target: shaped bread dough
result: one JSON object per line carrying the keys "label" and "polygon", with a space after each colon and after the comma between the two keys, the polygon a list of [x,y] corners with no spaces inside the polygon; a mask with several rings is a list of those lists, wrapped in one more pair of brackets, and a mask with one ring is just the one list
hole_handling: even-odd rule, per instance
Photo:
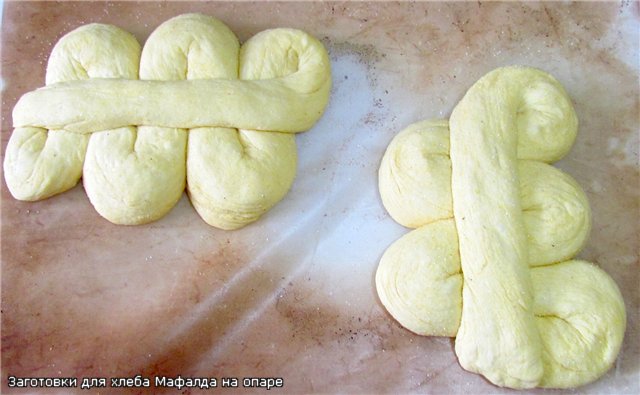
{"label": "shaped bread dough", "polygon": [[[534,319],[531,280],[528,267],[528,251],[520,198],[517,166],[518,124],[516,115],[525,107],[529,96],[546,98],[550,102],[543,107],[568,108],[574,114],[569,100],[561,86],[549,76],[536,70],[513,68],[503,68],[488,74],[473,85],[454,109],[450,121],[450,155],[452,163],[452,189],[454,217],[456,224],[464,283],[462,293],[463,301],[461,321],[456,337],[455,348],[461,366],[467,370],[479,373],[497,385],[518,388],[528,388],[537,386],[543,375],[541,340]],[[563,117],[561,112],[549,115],[560,115],[557,124],[573,117]]]}
{"label": "shaped bread dough", "polygon": [[[138,127],[129,126],[116,129],[101,131],[90,135],[83,171],[83,183],[87,194],[96,211],[103,217],[116,224],[131,225],[146,223],[159,219],[171,210],[181,196],[185,186],[185,155],[187,136],[185,130],[142,126]],[[105,25],[89,25],[98,29],[108,29],[111,33],[110,41],[121,44],[113,51],[129,56],[131,68],[121,78],[136,79],[140,63],[140,77],[146,79],[152,78],[147,65],[154,63],[159,54],[149,49],[149,43],[158,40],[153,33],[149,38],[141,59],[139,44],[132,35],[116,27]],[[96,40],[102,38],[94,34]],[[96,44],[88,42],[89,47]]]}
{"label": "shaped bread dough", "polygon": [[[28,126],[15,129],[8,143],[4,163],[4,172],[7,185],[12,195],[19,200],[36,201],[61,193],[75,186],[80,179],[89,137],[62,130],[50,130]],[[51,85],[66,81],[71,81],[92,78],[137,78],[138,62],[139,56],[129,56],[140,52],[140,48],[136,40],[130,35],[113,26],[96,24],[91,24],[80,27],[62,37],[55,45],[49,58],[46,74],[46,84]]]}
{"label": "shaped bread dough", "polygon": [[[290,134],[224,128],[210,129],[191,129],[188,150],[188,190],[192,203],[203,219],[211,225],[225,229],[234,229],[254,221],[283,198],[289,189],[295,176],[297,156],[294,136]],[[311,51],[305,46],[318,44],[305,34],[297,30],[278,29],[261,32],[244,43],[238,57],[238,45],[229,45],[229,54],[218,54],[222,58],[240,59],[240,78],[244,80],[257,80],[283,77],[296,71],[299,56]],[[238,64],[231,68],[227,68],[223,76],[227,78],[237,78]]]}
{"label": "shaped bread dough", "polygon": [[410,125],[393,138],[386,150],[379,169],[379,189],[383,205],[395,221],[407,227],[414,228],[441,219],[453,217],[451,189],[451,168],[448,120],[427,120]]}
{"label": "shaped bread dough", "polygon": [[378,295],[382,303],[391,315],[404,327],[420,335],[455,337],[459,326],[462,306],[462,280],[456,230],[453,218],[433,222],[408,233],[389,246],[383,255],[377,270],[375,279]]}
{"label": "shaped bread dough", "polygon": [[[392,216],[403,224],[419,228],[401,238],[386,250],[376,274],[376,285],[381,300],[390,313],[406,327],[420,334],[456,336],[456,351],[463,368],[479,372],[496,384],[518,388],[536,386],[567,388],[587,383],[601,376],[614,362],[622,342],[625,325],[624,303],[615,284],[605,273],[588,263],[580,261],[563,261],[575,255],[586,241],[590,225],[590,214],[585,194],[569,176],[541,162],[527,160],[516,162],[516,156],[543,161],[556,159],[568,150],[575,135],[576,119],[568,97],[556,80],[538,70],[523,68],[503,68],[488,74],[470,90],[452,116],[458,127],[459,183],[451,189],[445,180],[452,175],[447,149],[446,121],[421,122],[406,129],[389,146],[380,168],[380,190],[383,201]],[[451,219],[450,203],[432,200],[433,196],[444,196],[465,207]],[[537,134],[543,142],[523,151],[519,139]],[[461,227],[466,229],[466,244],[459,239]],[[564,136],[551,137],[547,132],[553,129]],[[404,203],[416,209],[404,210]]]}
{"label": "shaped bread dough", "polygon": [[[272,49],[287,56],[284,68],[278,70],[282,61],[269,60],[264,64],[274,66],[274,74],[290,73],[277,78],[257,80],[213,79],[178,81],[160,81],[117,79],[95,79],[53,84],[24,94],[13,109],[13,127],[40,127],[52,129],[60,128],[77,133],[85,133],[130,126],[148,125],[174,128],[221,127],[296,133],[309,129],[321,116],[328,101],[331,84],[329,60],[325,49],[319,41],[306,33],[291,29],[274,29],[273,34],[283,33],[284,39],[266,40],[270,45],[285,44],[286,48],[264,48],[262,54],[256,54],[253,59],[263,58]],[[256,66],[242,66],[250,69]],[[191,17],[183,15],[175,18]]]}
{"label": "shaped bread dough", "polygon": [[[379,189],[383,204],[393,219],[406,227],[417,228],[435,221],[453,217],[451,190],[451,161],[449,157],[449,141],[448,120],[433,120],[414,123],[399,133],[390,143],[383,157],[379,171]],[[529,265],[534,266],[560,262],[574,257],[585,245],[591,228],[591,216],[587,197],[575,180],[560,170],[539,161],[519,160],[518,166],[520,198],[527,237]]]}
{"label": "shaped bread dough", "polygon": [[[107,31],[106,37],[88,34],[83,43],[86,47],[99,48],[95,41],[102,40],[110,44],[101,54],[117,53],[116,58],[127,59],[126,67],[119,67],[106,79],[92,79],[89,83],[56,84],[25,94],[15,106],[13,116],[15,126],[58,125],[79,135],[93,133],[89,142],[84,167],[84,185],[92,204],[102,216],[117,224],[141,224],[161,218],[174,206],[186,184],[190,199],[201,217],[209,224],[224,229],[235,229],[254,221],[284,197],[294,180],[296,163],[295,133],[306,130],[320,117],[327,103],[331,84],[329,61],[326,51],[319,41],[305,33],[294,29],[272,29],[254,36],[240,50],[237,38],[224,24],[214,18],[196,14],[185,14],[169,20],[156,29],[149,38],[140,57],[138,44],[130,34],[112,26],[94,24],[83,28],[90,32]],[[20,158],[5,162],[7,179],[17,179],[14,174],[25,167],[23,154]],[[23,144],[17,132],[13,146],[17,153]],[[101,68],[110,68],[99,58],[92,63]],[[18,191],[24,181],[16,180],[12,189]],[[136,79],[139,58],[141,81]],[[255,130],[237,130],[236,126]]]}
{"label": "shaped bread dough", "polygon": [[[460,319],[462,279],[452,275],[460,273],[457,235],[452,215],[448,216],[446,208],[438,215],[446,219],[422,223],[418,229],[409,233],[390,246],[381,259],[376,278],[379,296],[389,311],[404,327],[422,335],[455,336]],[[585,195],[577,183],[566,174],[551,166],[540,162],[524,160],[518,162],[520,190],[529,254],[529,266],[554,264],[572,258],[581,250],[588,237],[591,219],[589,206]],[[430,172],[447,170],[443,168],[414,168],[428,180],[435,178]],[[418,146],[418,141],[410,139],[396,141],[395,147],[402,145]],[[416,212],[414,221],[418,221],[419,211]],[[380,170],[382,175],[385,164],[384,160]]]}
{"label": "shaped bread dough", "polygon": [[[597,379],[613,366],[623,341],[626,319],[623,299],[616,285],[605,272],[585,261],[567,261],[557,264],[535,267],[531,271],[534,299],[533,309],[542,344],[542,361],[544,373],[538,386],[550,388],[569,388],[586,384]],[[462,279],[457,235],[453,218],[431,223],[410,232],[392,244],[384,254],[376,274],[376,283],[379,296],[383,304],[396,320],[406,328],[420,335],[455,337],[458,331],[462,308]]]}

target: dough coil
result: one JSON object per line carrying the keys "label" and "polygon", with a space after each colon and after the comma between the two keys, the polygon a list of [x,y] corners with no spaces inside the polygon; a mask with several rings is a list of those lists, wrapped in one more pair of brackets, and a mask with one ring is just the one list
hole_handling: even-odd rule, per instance
{"label": "dough coil", "polygon": [[507,67],[492,71],[477,82],[454,109],[450,120],[426,121],[412,125],[396,136],[385,153],[379,172],[380,193],[385,207],[397,222],[415,229],[391,245],[384,254],[376,274],[377,291],[384,306],[405,327],[419,334],[456,337],[455,350],[462,368],[481,374],[496,385],[517,388],[545,387],[566,388],[582,385],[601,377],[613,364],[623,341],[626,318],[623,300],[615,283],[606,273],[590,263],[571,259],[584,247],[590,228],[590,211],[585,194],[571,177],[546,163],[560,159],[571,148],[577,132],[577,119],[569,98],[559,83],[546,73],[531,68]]}
{"label": "dough coil", "polygon": [[32,201],[43,199],[68,190],[82,177],[87,194],[99,214],[115,224],[142,224],[162,218],[176,204],[186,186],[191,201],[202,218],[210,225],[225,229],[236,229],[256,220],[285,196],[295,178],[296,160],[295,133],[307,130],[318,120],[327,104],[331,85],[330,64],[324,45],[309,35],[296,29],[272,29],[257,34],[240,47],[237,38],[224,24],[214,18],[197,14],[185,14],[166,21],[153,32],[142,50],[132,35],[114,26],[97,24],[86,25],[67,34],[55,45],[47,69],[47,86],[23,95],[13,110],[14,132],[8,144],[4,165],[5,177],[11,193],[16,199]]}

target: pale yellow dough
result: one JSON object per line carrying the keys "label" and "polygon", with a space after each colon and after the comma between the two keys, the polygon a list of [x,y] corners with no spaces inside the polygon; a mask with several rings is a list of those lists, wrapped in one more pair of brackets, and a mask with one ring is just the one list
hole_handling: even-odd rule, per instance
{"label": "pale yellow dough", "polygon": [[[438,220],[453,218],[451,190],[451,161],[449,155],[449,138],[448,123],[445,119],[414,123],[398,134],[389,145],[382,160],[379,171],[379,190],[384,206],[395,221],[409,228],[417,228]],[[520,198],[527,237],[529,265],[534,266],[564,261],[574,256],[584,247],[590,231],[591,223],[590,209],[586,196],[578,184],[569,175],[550,165],[538,161],[518,160]]]}
{"label": "pale yellow dough", "polygon": [[[256,220],[285,196],[295,178],[296,162],[295,133],[306,130],[316,122],[327,104],[331,83],[329,57],[320,42],[302,31],[291,29],[273,29],[259,33],[241,47],[235,35],[220,20],[199,14],[185,14],[165,22],[152,33],[142,51],[132,35],[114,26],[94,24],[78,28],[61,39],[54,50],[48,68],[47,87],[25,94],[18,102],[13,113],[15,131],[10,140],[5,161],[5,176],[11,193],[20,200],[36,200],[55,195],[75,185],[82,174],[86,191],[97,212],[110,221],[119,224],[142,224],[161,218],[176,204],[186,186],[191,201],[202,218],[210,225],[225,229],[236,229]],[[60,81],[86,79],[68,84]]]}
{"label": "pale yellow dough", "polygon": [[[237,38],[218,31],[229,29],[214,18],[197,14],[185,14],[166,22],[158,29],[168,29],[177,24],[194,32],[168,37],[159,44],[162,57],[152,63],[152,68],[176,67],[169,81],[94,78],[72,83],[57,83],[24,94],[13,109],[13,127],[33,126],[54,129],[62,128],[79,134],[133,125],[192,128],[213,126],[295,133],[309,129],[322,114],[327,103],[331,84],[329,60],[323,45],[310,35],[296,29],[275,29],[263,32],[244,51],[248,63],[239,66],[250,77],[261,74],[274,77],[260,80],[236,80],[222,70],[235,73],[226,57],[237,51]],[[199,79],[208,72],[191,72],[192,68],[211,68],[226,78],[214,79]],[[205,59],[223,62],[224,66],[210,66]],[[185,38],[194,45],[184,47]],[[221,41],[206,43],[212,38]],[[185,78],[191,81],[176,81]]]}
{"label": "pale yellow dough", "polygon": [[390,246],[382,258],[376,276],[376,286],[382,303],[401,324],[414,332],[425,335],[456,336],[456,355],[465,369],[482,374],[497,385],[515,388],[544,387],[566,388],[578,386],[595,380],[607,371],[614,362],[623,339],[626,319],[623,301],[615,283],[602,271],[587,262],[570,260],[585,244],[590,228],[590,212],[585,194],[572,178],[542,161],[556,160],[568,151],[576,135],[577,121],[569,99],[557,81],[539,70],[516,67],[494,70],[473,86],[452,114],[450,143],[447,121],[419,122],[400,133],[389,146],[380,166],[380,192],[385,206],[394,219],[406,226],[417,228]]}
{"label": "pale yellow dough", "polygon": [[394,137],[385,152],[379,170],[379,190],[384,206],[395,221],[407,227],[415,228],[440,219],[453,217],[451,190],[451,162],[449,156],[449,129],[447,120],[429,120],[412,124]]}
{"label": "pale yellow dough", "polygon": [[[17,199],[31,201],[43,199],[65,191],[75,186],[81,177],[89,136],[76,134],[63,130],[51,130],[29,126],[15,128],[8,143],[4,163],[4,172],[7,185],[12,195]],[[92,78],[137,78],[140,46],[133,36],[113,26],[96,24],[89,24],[76,29],[62,37],[55,45],[49,58],[46,74],[46,85],[53,85],[61,82],[81,80]]]}

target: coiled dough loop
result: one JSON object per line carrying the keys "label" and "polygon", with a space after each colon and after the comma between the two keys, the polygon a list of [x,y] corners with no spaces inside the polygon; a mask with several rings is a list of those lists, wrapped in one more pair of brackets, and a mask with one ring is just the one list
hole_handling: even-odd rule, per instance
{"label": "coiled dough loop", "polygon": [[[538,386],[552,388],[571,388],[594,381],[611,368],[619,352],[624,335],[626,316],[622,297],[615,283],[606,273],[589,262],[578,260],[571,260],[547,266],[532,267],[531,272],[533,291],[533,311],[542,342],[542,362],[545,371]],[[404,327],[420,335],[455,337],[458,331],[463,303],[462,296],[463,279],[460,264],[457,234],[453,218],[437,221],[409,232],[391,245],[385,252],[376,273],[376,285],[380,299],[391,315]]]}
{"label": "coiled dough loop", "polygon": [[[74,153],[73,174],[49,172],[51,183],[63,183],[66,189],[76,184],[84,160],[84,186],[93,205],[102,216],[117,224],[138,224],[150,222],[164,216],[178,201],[185,187],[196,210],[208,224],[225,229],[236,229],[256,220],[285,196],[294,179],[297,159],[294,133],[306,130],[320,117],[327,103],[331,84],[329,59],[323,45],[310,35],[296,29],[272,29],[256,34],[241,47],[234,33],[218,19],[198,14],[185,14],[166,21],[151,34],[142,51],[133,36],[113,26],[94,24],[76,29],[69,37],[85,32],[82,45],[99,55],[91,57],[91,65],[102,72],[90,72],[91,80],[58,83],[61,79],[50,81],[50,85],[24,95],[14,109],[14,124],[17,128],[9,144],[8,156],[21,158],[5,161],[6,177],[15,198],[34,200],[60,193],[62,187],[50,188],[47,195],[40,192],[22,193],[24,189],[42,188],[39,184],[25,181],[26,165],[36,161],[26,157],[24,130],[65,127],[65,142]],[[46,158],[52,170],[60,167],[60,158]]]}
{"label": "coiled dough loop", "polygon": [[[92,134],[88,145],[83,172],[83,183],[87,194],[96,211],[103,217],[116,224],[132,225],[146,223],[159,219],[168,213],[180,198],[185,186],[185,160],[187,136],[185,130],[150,126],[127,126],[116,129],[101,131]],[[144,79],[154,78],[154,74],[149,71],[158,56],[162,56],[153,48],[157,48],[157,35],[151,34],[143,51],[129,52],[129,56],[135,63],[140,65],[139,78]],[[119,41],[135,40],[128,32],[112,27],[114,34],[119,34]]]}
{"label": "coiled dough loop", "polygon": [[[257,80],[215,79],[203,79],[183,81],[160,81],[117,79],[95,79],[53,84],[25,94],[20,98],[13,110],[13,127],[35,126],[51,129],[61,128],[78,133],[91,133],[97,131],[122,127],[146,125],[176,128],[223,127],[295,133],[307,130],[319,119],[328,101],[331,84],[329,61],[326,51],[318,40],[300,31],[298,48],[302,51],[296,55],[295,66],[284,71],[291,73],[281,77]],[[282,34],[289,35],[295,30],[283,29]]]}
{"label": "coiled dough loop", "polygon": [[[12,195],[19,200],[34,201],[44,199],[63,192],[75,186],[81,177],[89,137],[60,129],[49,129],[27,126],[15,129],[8,143],[4,163],[4,172],[7,185]],[[51,85],[66,81],[74,81],[95,78],[137,78],[140,47],[134,37],[113,26],[98,24],[88,24],[68,33],[59,40],[54,47],[48,61],[46,73],[46,84]]]}
{"label": "coiled dough loop", "polygon": [[[447,120],[430,120],[412,124],[393,138],[384,155],[379,168],[379,189],[383,204],[393,219],[400,224],[410,228],[417,228],[439,220],[453,218],[451,186],[451,161],[449,155],[449,133]],[[552,166],[538,161],[519,160],[517,165],[522,210],[527,237],[529,265],[534,266],[561,262],[574,256],[585,246],[591,227],[591,213],[586,195],[577,182],[567,174]]]}
{"label": "coiled dough loop", "polygon": [[414,332],[425,335],[456,336],[456,353],[464,369],[480,373],[497,385],[518,388],[538,386],[564,388],[585,384],[603,375],[614,362],[623,340],[626,315],[619,290],[607,274],[588,262],[571,260],[585,244],[590,228],[590,211],[585,194],[572,178],[544,162],[557,160],[568,151],[575,137],[577,122],[570,100],[558,82],[546,73],[531,68],[507,67],[490,72],[473,86],[453,111],[450,134],[445,120],[422,122],[409,127],[392,141],[382,161],[379,174],[381,198],[390,215],[403,225],[416,228],[390,246],[382,257],[376,276],[376,286],[382,303],[401,324]]}

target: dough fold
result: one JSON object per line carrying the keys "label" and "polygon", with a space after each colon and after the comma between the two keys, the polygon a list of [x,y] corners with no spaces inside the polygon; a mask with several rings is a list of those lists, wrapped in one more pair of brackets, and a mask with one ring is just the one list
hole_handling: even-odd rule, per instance
{"label": "dough fold", "polygon": [[[90,136],[83,171],[83,182],[87,195],[97,212],[112,223],[126,225],[133,225],[146,223],[159,219],[170,211],[180,198],[185,186],[185,156],[187,136],[185,130],[161,128],[150,126],[127,126],[121,128],[96,132]],[[140,67],[140,78],[150,78],[149,64],[154,62],[154,58],[160,56],[154,49],[158,40],[153,33],[149,38],[141,55],[139,47],[135,47],[132,42],[128,47],[137,49],[137,51],[130,50],[128,54],[135,69],[128,75],[121,75],[122,78],[136,79]],[[135,40],[128,32],[112,27],[114,35],[120,35],[119,42]]]}
{"label": "dough fold", "polygon": [[480,373],[497,385],[518,388],[542,387],[567,388],[585,384],[598,378],[612,366],[622,343],[626,322],[624,303],[617,287],[607,274],[588,262],[571,260],[585,244],[590,228],[590,211],[585,194],[571,177],[545,163],[559,158],[567,152],[576,136],[577,122],[570,100],[558,82],[546,73],[531,68],[507,67],[490,72],[473,86],[454,110],[451,119],[451,133],[445,120],[419,122],[402,131],[390,144],[381,163],[379,177],[381,198],[391,216],[405,226],[416,228],[391,245],[383,255],[376,276],[376,285],[381,302],[403,326],[421,335],[455,336],[458,359],[465,369]]}
{"label": "dough fold", "polygon": [[[577,260],[571,260],[547,266],[532,267],[530,271],[533,289],[533,311],[542,342],[542,361],[544,373],[538,386],[549,388],[571,388],[592,382],[608,371],[614,364],[623,340],[626,321],[624,302],[617,286],[606,273],[589,262]],[[455,337],[458,332],[463,302],[462,297],[462,287],[463,281],[458,250],[458,241],[453,218],[434,222],[410,232],[392,244],[383,255],[376,273],[376,285],[380,299],[391,315],[404,327],[420,335]]]}
{"label": "dough fold", "polygon": [[[19,200],[36,201],[61,193],[75,186],[81,177],[89,136],[76,134],[62,128],[51,128],[24,126],[15,129],[8,143],[4,161],[4,173],[8,188],[12,195]],[[57,42],[52,51],[47,65],[46,76],[46,85],[54,85],[67,81],[77,82],[92,78],[137,78],[140,46],[133,36],[113,26],[98,24],[88,24],[68,33]],[[38,112],[42,108],[37,108],[33,111]]]}
{"label": "dough fold", "polygon": [[480,373],[496,385],[520,388],[536,387],[542,376],[541,341],[533,318],[531,283],[527,262],[528,253],[519,195],[517,167],[517,138],[514,114],[518,112],[521,91],[527,88],[538,73],[521,73],[521,69],[503,69],[498,72],[491,72],[473,85],[453,111],[450,120],[450,153],[452,165],[451,179],[454,217],[456,224],[464,283],[462,291],[463,300],[461,322],[456,336],[455,349],[461,366],[467,370]]}
{"label": "dough fold", "polygon": [[[51,129],[64,129],[78,133],[89,133],[102,130],[141,125],[177,128],[223,127],[295,133],[309,129],[321,116],[328,101],[331,83],[329,61],[326,51],[320,42],[306,33],[292,29],[277,29],[269,33],[279,36],[269,42],[269,50],[258,54],[256,58],[265,57],[265,64],[271,63],[275,68],[262,73],[273,77],[257,80],[238,80],[234,77],[180,81],[158,81],[108,78],[56,83],[27,93],[20,98],[13,111],[14,127],[39,127]],[[267,55],[272,49],[281,54],[284,48],[288,67],[280,69],[273,54]],[[213,19],[209,17],[188,14],[175,18],[202,19]],[[255,74],[255,66],[242,67],[248,75]],[[195,51],[194,57],[214,55],[190,49]],[[198,66],[209,67],[200,62]]]}
{"label": "dough fold", "polygon": [[[451,187],[451,161],[449,155],[449,139],[448,122],[444,120],[432,120],[415,123],[398,134],[390,143],[383,157],[379,170],[379,189],[383,204],[393,219],[402,225],[411,228],[417,228],[441,219],[453,218]],[[526,232],[529,265],[542,265],[560,262],[575,256],[585,245],[591,228],[591,212],[585,193],[573,178],[553,166],[538,161],[519,160],[517,164],[521,205]]]}
{"label": "dough fold", "polygon": [[16,128],[8,146],[5,170],[7,182],[14,197],[24,200],[37,200],[54,195],[75,185],[82,174],[86,191],[98,213],[113,223],[130,225],[151,222],[167,214],[179,199],[185,186],[195,209],[207,224],[224,229],[236,229],[256,220],[285,196],[294,181],[297,157],[294,133],[309,129],[322,114],[327,103],[331,86],[330,63],[324,46],[310,35],[296,29],[272,29],[256,34],[241,47],[232,31],[217,19],[199,14],[185,14],[166,21],[151,34],[142,51],[132,35],[114,26],[94,24],[76,29],[60,41],[55,48],[72,48],[64,57],[54,50],[49,68],[58,78],[48,78],[46,87],[24,94],[14,108],[13,121]]}

